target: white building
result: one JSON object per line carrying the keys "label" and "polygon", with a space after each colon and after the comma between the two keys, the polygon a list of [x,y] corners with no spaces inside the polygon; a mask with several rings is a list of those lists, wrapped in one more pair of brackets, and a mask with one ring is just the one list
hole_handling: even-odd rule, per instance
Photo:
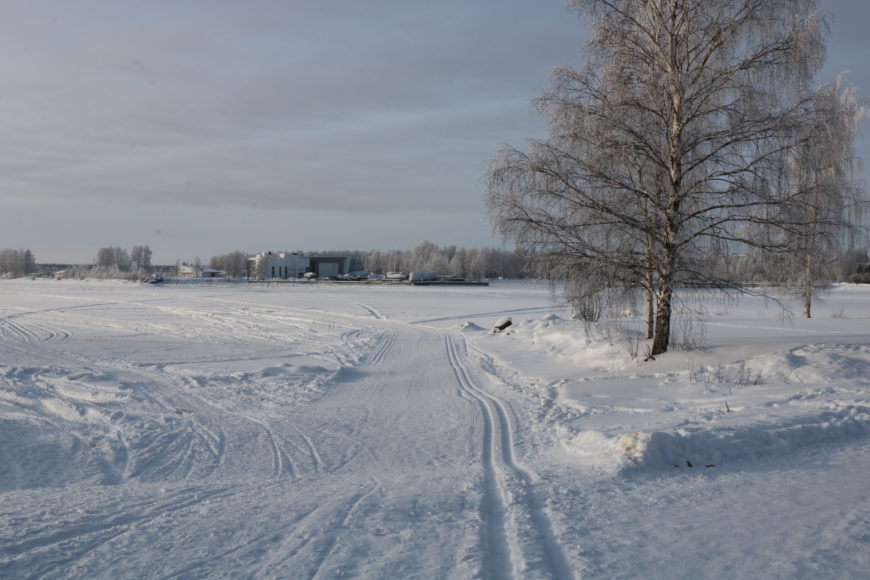
{"label": "white building", "polygon": [[198,266],[186,263],[182,263],[178,266],[176,274],[180,277],[201,278],[218,278],[225,277],[225,271],[213,269],[202,265]]}
{"label": "white building", "polygon": [[328,256],[308,257],[297,253],[268,251],[260,253],[248,259],[248,279],[297,279],[302,277],[307,273],[312,273],[319,278],[330,278],[349,273],[349,258],[341,256]]}
{"label": "white building", "polygon": [[255,279],[295,279],[300,277],[308,271],[311,263],[307,257],[295,253],[285,252],[275,252],[269,251],[260,253],[248,259],[248,278]]}

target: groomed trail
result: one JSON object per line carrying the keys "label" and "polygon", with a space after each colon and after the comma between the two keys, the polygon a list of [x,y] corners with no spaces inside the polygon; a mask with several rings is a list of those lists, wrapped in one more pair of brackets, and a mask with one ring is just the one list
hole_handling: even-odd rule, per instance
{"label": "groomed trail", "polygon": [[4,444],[3,499],[0,516],[0,576],[12,578],[126,577],[185,578],[205,577],[370,578],[573,578],[572,568],[556,537],[537,476],[516,458],[517,418],[510,401],[492,391],[494,376],[481,370],[458,331],[393,320],[365,303],[344,300],[339,311],[258,302],[265,294],[176,290],[161,300],[146,299],[122,288],[113,301],[45,294],[43,309],[9,309],[0,314],[0,347],[8,355],[0,375],[5,394],[3,435],[20,443],[18,450]]}

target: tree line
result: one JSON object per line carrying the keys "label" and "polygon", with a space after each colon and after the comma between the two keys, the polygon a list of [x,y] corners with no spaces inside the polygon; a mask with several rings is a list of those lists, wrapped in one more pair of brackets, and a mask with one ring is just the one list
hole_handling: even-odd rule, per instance
{"label": "tree line", "polygon": [[473,280],[502,277],[515,279],[526,277],[528,273],[523,251],[488,248],[479,249],[475,248],[468,249],[452,245],[440,247],[429,241],[424,241],[412,250],[407,251],[393,250],[389,251],[373,250],[364,259],[365,269],[376,274],[385,274],[392,271],[400,272],[429,271]]}
{"label": "tree line", "polygon": [[[526,266],[527,259],[523,250],[507,250],[491,248],[465,248],[452,245],[440,247],[429,241],[424,241],[412,250],[370,250],[308,251],[299,253],[310,256],[343,256],[349,258],[349,271],[366,271],[377,274],[398,271],[409,273],[413,271],[433,271],[441,274],[471,279],[492,278],[523,278],[530,274]],[[152,251],[148,245],[136,245],[129,250],[116,246],[107,246],[99,248],[91,265],[73,265],[64,272],[66,277],[82,279],[88,277],[139,280],[153,272]],[[36,270],[35,260],[30,250],[0,250],[0,273],[10,277],[23,276]],[[213,256],[206,262],[209,268],[223,271],[229,279],[240,279],[247,276],[247,261],[252,254],[239,250]],[[198,256],[192,263],[195,269],[204,264]]]}
{"label": "tree line", "polygon": [[[475,248],[468,249],[451,245],[440,247],[429,241],[424,241],[412,250],[371,250],[301,251],[297,253],[308,256],[341,256],[349,258],[349,270],[359,272],[364,271],[381,275],[393,272],[432,271],[440,274],[471,279],[494,278],[522,278],[527,276],[526,259],[522,250],[507,250],[488,248],[479,249]],[[214,256],[208,262],[209,267],[225,271],[228,278],[240,278],[246,275],[248,254],[237,250],[226,254]]]}
{"label": "tree line", "polygon": [[152,267],[152,252],[149,246],[136,245],[132,247],[130,251],[120,247],[103,247],[99,249],[90,272],[90,276],[106,278],[139,279],[149,274]]}
{"label": "tree line", "polygon": [[4,249],[0,251],[0,275],[4,275],[7,278],[15,278],[24,276],[35,271],[35,257],[29,249],[21,249],[17,250],[11,249]]}
{"label": "tree line", "polygon": [[225,254],[211,257],[208,263],[208,267],[217,270],[221,270],[225,272],[227,277],[231,279],[238,279],[247,276],[247,268],[248,254],[238,250]]}

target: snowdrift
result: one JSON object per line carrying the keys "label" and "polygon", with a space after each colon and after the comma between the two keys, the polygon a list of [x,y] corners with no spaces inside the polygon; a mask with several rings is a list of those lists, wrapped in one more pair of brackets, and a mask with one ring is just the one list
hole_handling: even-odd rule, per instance
{"label": "snowdrift", "polygon": [[786,453],[796,448],[822,443],[831,443],[870,435],[870,407],[848,405],[841,409],[817,416],[808,416],[790,423],[771,423],[722,430],[678,429],[670,431],[636,432],[609,438],[598,431],[585,431],[566,439],[564,445],[587,465],[626,473],[641,470],[652,471],[671,468],[711,468],[734,461]]}
{"label": "snowdrift", "polygon": [[829,343],[807,344],[772,352],[764,352],[727,362],[726,357],[740,354],[739,346],[691,353],[670,353],[657,362],[643,363],[631,354],[629,342],[605,326],[587,325],[551,314],[542,318],[518,322],[504,333],[478,335],[479,350],[494,353],[499,365],[524,370],[528,375],[515,371],[514,382],[526,391],[540,391],[545,384],[558,410],[549,412],[555,421],[555,454],[568,464],[616,474],[679,469],[711,469],[744,460],[786,454],[793,450],[823,443],[834,443],[870,436],[870,345],[855,343]]}

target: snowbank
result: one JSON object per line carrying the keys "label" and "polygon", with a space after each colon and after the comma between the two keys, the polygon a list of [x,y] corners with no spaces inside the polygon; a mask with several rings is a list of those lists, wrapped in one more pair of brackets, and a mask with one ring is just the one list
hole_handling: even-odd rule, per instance
{"label": "snowbank", "polygon": [[[823,443],[833,443],[870,435],[870,403],[867,398],[870,375],[864,371],[870,363],[870,346],[847,344],[843,345],[810,345],[772,354],[765,354],[735,363],[674,374],[666,373],[657,376],[661,406],[648,405],[649,401],[624,401],[620,407],[615,395],[584,398],[584,411],[594,423],[605,426],[600,430],[582,430],[576,433],[562,431],[563,446],[585,463],[616,470],[653,470],[665,468],[709,468],[729,462],[786,453],[797,448]],[[588,400],[599,401],[599,405],[590,407]]]}
{"label": "snowbank", "polygon": [[[540,435],[553,445],[553,456],[574,467],[612,473],[682,469],[710,469],[744,460],[784,454],[808,446],[870,436],[870,346],[861,342],[818,342],[776,350],[777,346],[798,340],[837,335],[845,325],[840,317],[800,322],[816,332],[815,336],[794,321],[765,322],[748,331],[739,316],[775,318],[750,301],[741,311],[727,314],[730,322],[714,327],[708,341],[718,340],[722,346],[691,352],[674,351],[654,362],[642,362],[630,351],[629,342],[605,326],[586,325],[554,315],[520,321],[499,334],[482,332],[473,336],[480,351],[493,356],[496,374],[511,375],[513,387],[538,395],[544,406],[553,405],[545,414],[555,423],[551,435]],[[777,337],[769,342],[745,345],[757,336]]]}
{"label": "snowbank", "polygon": [[[509,361],[512,366],[532,371],[535,375],[548,374],[547,369],[563,375],[576,375],[579,371],[614,370],[614,364],[623,367],[631,363],[623,335],[597,326],[563,318],[556,314],[550,314],[537,319],[512,320],[512,324],[503,331],[480,337],[477,343],[484,350]],[[511,318],[501,318],[500,323]],[[467,325],[477,325],[469,321]]]}
{"label": "snowbank", "polygon": [[707,430],[702,428],[667,431],[635,432],[609,438],[598,431],[585,431],[566,438],[564,442],[565,447],[580,458],[580,462],[601,469],[621,471],[658,470],[665,468],[710,468],[732,461],[790,452],[796,448],[822,443],[832,443],[870,435],[870,407],[848,405],[840,409],[816,416],[808,416],[791,423],[772,422],[758,425],[745,425],[731,429]]}

